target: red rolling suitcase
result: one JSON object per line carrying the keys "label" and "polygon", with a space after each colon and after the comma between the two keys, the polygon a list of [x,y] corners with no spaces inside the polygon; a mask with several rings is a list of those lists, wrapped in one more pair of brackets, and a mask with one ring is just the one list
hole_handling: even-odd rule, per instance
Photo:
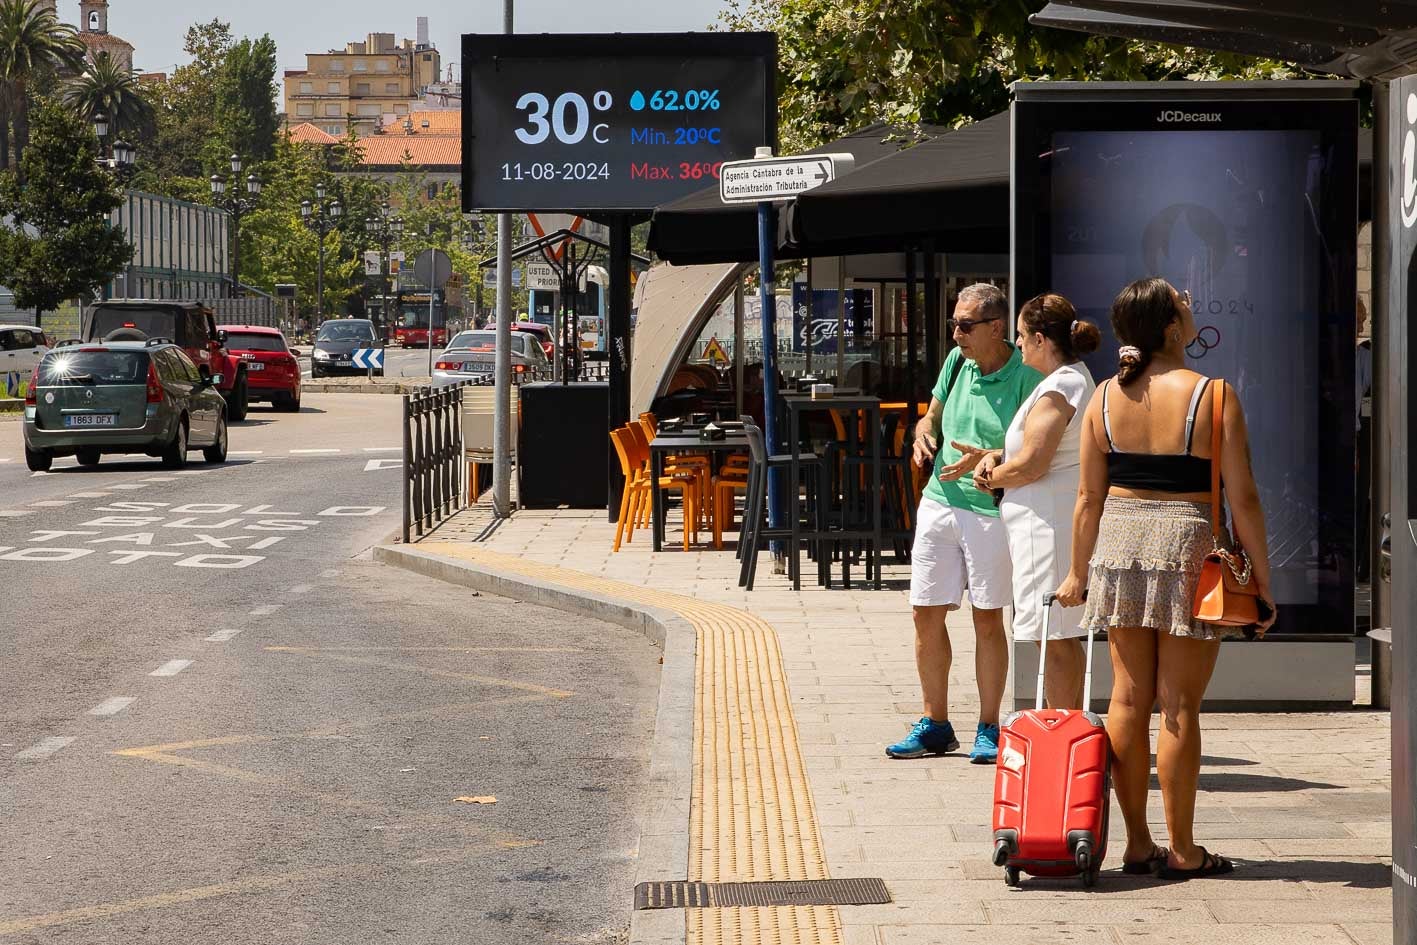
{"label": "red rolling suitcase", "polygon": [[[1049,619],[1056,596],[1050,593],[1043,597],[1044,616],[1035,709],[1019,711],[1008,716],[1001,727],[993,812],[994,864],[1003,867],[1006,885],[1018,885],[1020,871],[1037,876],[1081,876],[1084,886],[1096,885],[1106,850],[1110,793],[1110,746],[1101,718],[1090,711],[1044,709],[1044,672]],[[1088,634],[1083,705],[1091,704],[1093,634]]]}

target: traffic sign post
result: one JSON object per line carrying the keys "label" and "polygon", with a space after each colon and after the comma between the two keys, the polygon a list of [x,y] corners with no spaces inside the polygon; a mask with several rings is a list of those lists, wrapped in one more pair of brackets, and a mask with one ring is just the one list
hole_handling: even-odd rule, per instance
{"label": "traffic sign post", "polygon": [[372,381],[374,369],[378,369],[382,373],[384,366],[384,348],[360,348],[353,351],[352,363],[355,368],[363,368],[367,370],[367,377]]}
{"label": "traffic sign post", "polygon": [[[724,203],[757,203],[760,276],[760,295],[765,436],[769,455],[779,451],[777,431],[776,309],[774,297],[774,251],[776,242],[775,201],[785,201],[830,182],[854,168],[854,156],[842,152],[781,157],[773,157],[772,147],[759,147],[753,160],[724,162],[719,171],[720,197]],[[783,527],[780,469],[770,469],[768,494],[769,520],[773,528]],[[774,541],[774,555],[782,543]]]}

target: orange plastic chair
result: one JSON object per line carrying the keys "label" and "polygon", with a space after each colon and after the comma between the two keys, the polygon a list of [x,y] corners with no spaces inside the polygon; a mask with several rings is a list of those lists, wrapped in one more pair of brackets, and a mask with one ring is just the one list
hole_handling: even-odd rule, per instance
{"label": "orange plastic chair", "polygon": [[652,501],[650,489],[657,488],[666,490],[679,489],[682,494],[684,511],[684,550],[688,551],[692,541],[697,541],[697,478],[694,473],[677,471],[659,478],[656,484],[642,469],[641,461],[629,431],[622,427],[610,433],[626,482],[617,519],[617,528],[612,551],[619,552],[622,534],[626,543],[630,542],[642,507],[649,507]]}

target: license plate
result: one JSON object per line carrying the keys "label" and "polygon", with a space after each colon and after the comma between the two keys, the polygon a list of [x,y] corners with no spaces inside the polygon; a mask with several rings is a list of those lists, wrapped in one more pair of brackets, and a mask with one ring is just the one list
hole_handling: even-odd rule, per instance
{"label": "license plate", "polygon": [[462,363],[462,370],[465,372],[477,372],[492,371],[494,367],[493,363],[489,361],[466,361]]}
{"label": "license plate", "polygon": [[265,369],[265,364],[260,362],[252,362],[247,364],[248,371],[261,371]]}
{"label": "license plate", "polygon": [[78,414],[65,416],[65,427],[78,427],[116,426],[116,414]]}
{"label": "license plate", "polygon": [[337,364],[348,365],[352,363],[352,358],[339,358],[335,360]]}

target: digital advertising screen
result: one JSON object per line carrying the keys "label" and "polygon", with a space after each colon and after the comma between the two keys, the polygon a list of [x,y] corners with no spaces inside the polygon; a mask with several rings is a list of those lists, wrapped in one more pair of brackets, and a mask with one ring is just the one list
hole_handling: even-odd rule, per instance
{"label": "digital advertising screen", "polygon": [[1356,104],[1352,102],[1186,103],[1183,110],[1149,102],[1050,108],[1046,117],[1021,101],[1016,107],[1017,303],[1040,291],[1060,292],[1103,331],[1103,346],[1085,361],[1099,384],[1116,373],[1118,345],[1109,317],[1116,292],[1137,278],[1157,275],[1191,294],[1198,336],[1186,350],[1188,368],[1233,384],[1246,412],[1254,469],[1268,529],[1272,585],[1281,614],[1280,632],[1352,633],[1355,398]]}
{"label": "digital advertising screen", "polygon": [[769,33],[697,33],[693,34],[606,34],[468,35],[463,36],[463,206],[465,211],[580,211],[646,210],[716,184],[721,163],[752,157],[759,146],[776,146],[776,37]]}

